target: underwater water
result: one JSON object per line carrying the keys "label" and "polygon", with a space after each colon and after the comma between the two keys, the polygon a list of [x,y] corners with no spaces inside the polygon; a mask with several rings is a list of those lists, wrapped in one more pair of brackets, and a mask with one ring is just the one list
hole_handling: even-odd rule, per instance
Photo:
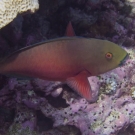
{"label": "underwater water", "polygon": [[2,24],[0,26],[0,87],[0,135],[87,135],[135,135],[135,81],[135,26],[135,0],[37,0],[25,0],[21,2],[14,1],[7,4],[4,0],[0,0],[0,20]]}

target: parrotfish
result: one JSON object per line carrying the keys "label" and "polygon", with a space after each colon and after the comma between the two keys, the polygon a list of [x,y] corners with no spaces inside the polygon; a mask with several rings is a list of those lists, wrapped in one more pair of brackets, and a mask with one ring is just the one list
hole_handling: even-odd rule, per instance
{"label": "parrotfish", "polygon": [[54,39],[39,43],[19,50],[15,52],[3,60],[0,64],[0,73],[2,74],[11,75],[24,76],[38,78],[47,80],[58,81],[64,81],[74,90],[83,97],[90,101],[91,101],[92,95],[91,89],[89,84],[88,77],[98,75],[104,73],[117,67],[122,64],[127,56],[127,52],[122,48],[114,43],[106,40],[94,39],[80,37],[74,36],[76,37],[66,37]]}

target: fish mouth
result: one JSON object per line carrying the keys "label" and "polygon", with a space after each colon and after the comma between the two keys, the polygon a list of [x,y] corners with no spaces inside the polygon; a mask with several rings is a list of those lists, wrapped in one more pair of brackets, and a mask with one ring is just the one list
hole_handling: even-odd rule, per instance
{"label": "fish mouth", "polygon": [[123,66],[125,62],[129,57],[128,52],[122,61],[121,60],[119,66]]}

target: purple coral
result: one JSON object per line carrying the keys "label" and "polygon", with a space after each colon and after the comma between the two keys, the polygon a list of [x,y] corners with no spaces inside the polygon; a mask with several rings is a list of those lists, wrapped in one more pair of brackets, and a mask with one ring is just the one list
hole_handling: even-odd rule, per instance
{"label": "purple coral", "polygon": [[41,106],[41,109],[43,113],[47,116],[52,117],[55,122],[53,127],[56,127],[60,125],[74,125],[80,129],[82,133],[82,135],[106,135],[117,134],[120,130],[124,128],[126,129],[129,125],[135,121],[134,117],[135,113],[135,105],[133,99],[129,96],[124,96],[121,98],[117,98],[114,96],[110,96],[101,95],[97,103],[92,104],[88,104],[84,99],[82,99],[75,103],[73,103],[67,108],[59,110],[54,109],[54,108],[49,105],[44,107],[45,106]]}

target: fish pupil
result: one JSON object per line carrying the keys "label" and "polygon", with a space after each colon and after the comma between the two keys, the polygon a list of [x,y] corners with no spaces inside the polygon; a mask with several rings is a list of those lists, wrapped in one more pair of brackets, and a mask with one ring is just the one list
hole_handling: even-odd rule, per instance
{"label": "fish pupil", "polygon": [[108,54],[107,52],[105,56],[107,59],[111,59],[113,57],[112,53],[108,52]]}

